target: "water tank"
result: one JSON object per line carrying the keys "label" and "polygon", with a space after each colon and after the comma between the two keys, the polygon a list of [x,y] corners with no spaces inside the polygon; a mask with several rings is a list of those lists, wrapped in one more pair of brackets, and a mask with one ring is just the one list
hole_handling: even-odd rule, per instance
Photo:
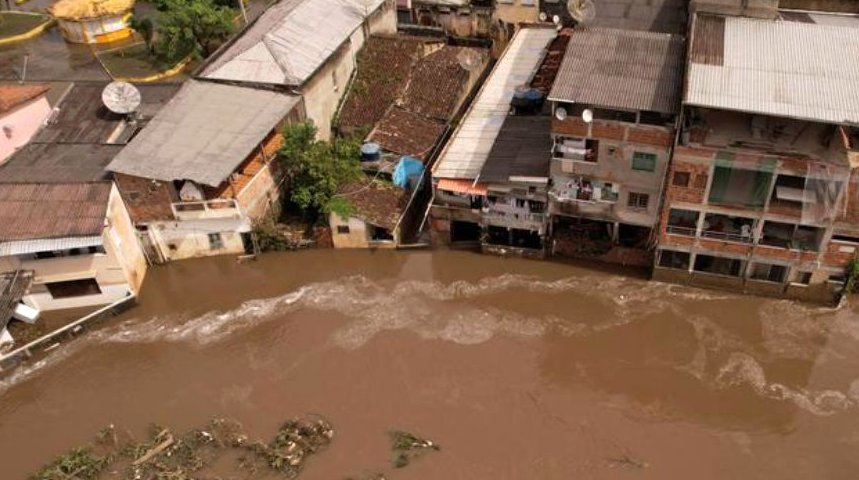
{"label": "water tank", "polygon": [[381,148],[378,143],[369,142],[361,145],[361,162],[368,162],[379,161],[381,154]]}

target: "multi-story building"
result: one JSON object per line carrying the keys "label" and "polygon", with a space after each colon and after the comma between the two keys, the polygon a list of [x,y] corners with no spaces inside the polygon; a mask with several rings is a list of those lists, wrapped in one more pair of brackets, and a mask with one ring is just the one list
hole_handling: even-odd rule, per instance
{"label": "multi-story building", "polygon": [[859,50],[859,18],[808,13],[771,20],[700,14],[693,19],[688,57],[688,80],[684,97],[684,119],[667,181],[659,235],[659,248],[653,278],[741,291],[829,302],[840,294],[845,278],[845,268],[859,247],[859,192],[857,188],[856,125],[859,121],[859,68],[852,53]]}
{"label": "multi-story building", "polygon": [[627,264],[650,265],[652,261],[653,231],[658,222],[660,197],[674,142],[680,104],[683,70],[684,39],[677,35],[605,28],[577,28],[571,30],[564,58],[549,96],[553,108],[549,203],[551,217],[552,253],[563,256],[586,257]]}
{"label": "multi-story building", "polygon": [[[557,32],[553,27],[526,27],[518,30],[477,94],[432,168],[433,198],[429,216],[432,242],[438,245],[463,244],[475,245],[480,243],[484,226],[521,229],[529,232],[535,230],[544,231],[541,220],[524,225],[499,224],[501,215],[532,214],[530,204],[520,205],[510,198],[488,194],[489,183],[483,181],[484,168],[493,151],[500,152],[495,146],[499,140],[503,141],[502,131],[505,124],[511,132],[515,130],[510,115],[511,106],[518,87],[529,86]],[[501,189],[503,183],[529,181],[512,171],[503,171],[492,172],[491,182]],[[548,147],[540,154],[540,161],[548,163]],[[530,189],[525,185],[526,200]],[[494,228],[486,232],[492,235]],[[506,200],[509,208],[503,207]]]}

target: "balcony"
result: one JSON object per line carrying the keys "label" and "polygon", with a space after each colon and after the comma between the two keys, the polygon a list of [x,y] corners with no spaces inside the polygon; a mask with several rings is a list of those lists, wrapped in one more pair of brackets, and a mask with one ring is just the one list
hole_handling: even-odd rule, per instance
{"label": "balcony", "polygon": [[188,202],[176,202],[172,204],[173,213],[175,218],[179,220],[193,220],[206,219],[229,218],[238,218],[242,216],[237,202],[233,199],[216,199],[211,200]]}
{"label": "balcony", "polygon": [[525,230],[536,231],[541,233],[544,231],[544,227],[546,220],[546,215],[543,213],[531,213],[526,211],[518,212],[506,212],[488,209],[484,211],[482,218],[484,223],[488,225],[504,227]]}

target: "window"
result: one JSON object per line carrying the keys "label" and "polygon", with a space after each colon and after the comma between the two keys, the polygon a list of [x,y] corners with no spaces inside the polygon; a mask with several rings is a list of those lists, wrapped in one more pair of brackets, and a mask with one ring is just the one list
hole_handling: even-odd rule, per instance
{"label": "window", "polygon": [[834,241],[853,244],[859,244],[859,238],[852,236],[845,235],[833,234],[832,239]]}
{"label": "window", "polygon": [[763,207],[770,188],[772,173],[767,171],[748,170],[721,166],[716,166],[714,170],[714,177],[709,195],[709,203],[736,205],[753,208]]}
{"label": "window", "polygon": [[805,285],[809,285],[811,280],[812,272],[796,271],[795,276],[794,283]]}
{"label": "window", "polygon": [[713,274],[737,277],[741,276],[744,266],[744,261],[736,259],[721,257],[717,257],[709,255],[697,254],[695,259],[694,268],[695,271]]}
{"label": "window", "polygon": [[350,233],[350,229],[348,225],[338,225],[337,228],[337,233],[340,234],[348,234]]}
{"label": "window", "polygon": [[688,172],[673,172],[673,179],[672,184],[675,186],[684,187],[688,187],[689,185],[691,174]]}
{"label": "window", "polygon": [[95,278],[88,279],[47,283],[45,285],[52,297],[56,299],[61,298],[66,298],[93,295],[98,295],[102,293]]}
{"label": "window", "polygon": [[690,263],[690,253],[670,250],[662,250],[660,254],[659,263],[660,267],[677,269],[688,270]]}
{"label": "window", "polygon": [[635,170],[653,172],[656,168],[657,156],[656,154],[641,152],[634,152],[632,158],[632,169]]}
{"label": "window", "polygon": [[210,233],[208,235],[209,245],[211,250],[215,250],[224,248],[223,240],[220,233]]}
{"label": "window", "polygon": [[751,277],[752,279],[779,283],[783,283],[787,272],[787,267],[779,265],[775,265],[760,263],[756,263],[752,269]]}
{"label": "window", "polygon": [[667,232],[672,234],[692,236],[696,235],[699,216],[699,212],[679,209],[670,209],[667,227]]}
{"label": "window", "polygon": [[632,208],[636,208],[645,209],[648,207],[649,199],[649,195],[642,193],[630,192],[628,198],[628,206]]}
{"label": "window", "polygon": [[694,180],[693,187],[701,190],[706,189],[708,178],[707,174],[696,174]]}

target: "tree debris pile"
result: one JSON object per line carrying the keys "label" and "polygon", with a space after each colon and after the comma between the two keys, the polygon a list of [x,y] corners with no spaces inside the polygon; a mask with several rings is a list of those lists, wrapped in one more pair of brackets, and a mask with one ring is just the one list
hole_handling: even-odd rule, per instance
{"label": "tree debris pile", "polygon": [[436,451],[440,450],[440,446],[430,440],[420,438],[410,433],[402,431],[391,431],[389,435],[391,442],[391,448],[394,456],[393,461],[394,467],[399,468],[405,467],[412,461],[423,455],[425,453],[432,450]]}
{"label": "tree debris pile", "polygon": [[247,479],[278,472],[292,478],[299,474],[307,458],[328,446],[333,438],[333,429],[328,422],[320,418],[304,420],[294,419],[285,423],[270,443],[250,442],[239,423],[231,419],[215,418],[204,429],[194,429],[182,435],[175,435],[170,429],[156,426],[151,428],[148,441],[134,442],[130,435],[123,435],[111,426],[103,430],[92,444],[76,448],[59,457],[32,476],[32,480],[97,480],[106,478],[129,480],[188,480],[200,478],[218,478],[208,471],[213,465],[234,459],[236,470],[244,472]]}

